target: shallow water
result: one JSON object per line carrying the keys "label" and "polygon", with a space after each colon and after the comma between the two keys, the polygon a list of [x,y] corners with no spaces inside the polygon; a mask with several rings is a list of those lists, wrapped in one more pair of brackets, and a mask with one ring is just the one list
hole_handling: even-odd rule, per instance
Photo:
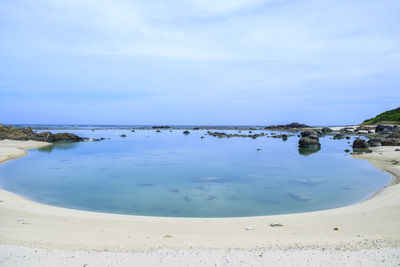
{"label": "shallow water", "polygon": [[[95,211],[141,215],[187,217],[233,217],[293,213],[333,208],[349,205],[364,199],[389,182],[391,176],[375,168],[367,161],[353,159],[343,151],[350,146],[347,140],[331,140],[330,137],[320,138],[322,149],[316,153],[305,155],[300,154],[297,147],[298,136],[290,137],[286,142],[280,139],[261,137],[256,139],[246,138],[219,138],[206,135],[204,130],[193,131],[188,135],[183,135],[181,130],[162,130],[158,133],[153,130],[137,130],[133,132],[126,130],[76,130],[70,131],[84,137],[107,137],[111,139],[98,142],[85,142],[56,145],[38,150],[32,150],[28,156],[0,164],[0,187],[39,202],[64,207]],[[126,133],[126,138],[119,137]],[[238,131],[222,131],[235,133]]]}

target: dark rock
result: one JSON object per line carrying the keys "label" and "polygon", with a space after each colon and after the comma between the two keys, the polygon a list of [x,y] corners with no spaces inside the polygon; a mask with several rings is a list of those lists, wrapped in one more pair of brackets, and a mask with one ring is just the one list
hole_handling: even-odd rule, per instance
{"label": "dark rock", "polygon": [[380,139],[371,139],[368,141],[368,145],[371,147],[377,147],[382,146],[382,140]]}
{"label": "dark rock", "polygon": [[273,130],[280,129],[286,130],[291,129],[311,128],[311,126],[294,122],[295,123],[292,123],[284,125],[273,125],[265,127],[264,129],[269,129]]}
{"label": "dark rock", "polygon": [[288,139],[288,135],[286,134],[282,134],[282,140],[286,141]]}
{"label": "dark rock", "polygon": [[354,139],[353,146],[353,150],[354,148],[357,149],[365,149],[369,148],[368,142],[364,140],[360,139],[356,139],[355,141]]}
{"label": "dark rock", "polygon": [[308,135],[308,136],[300,138],[299,143],[299,147],[301,148],[305,148],[318,149],[322,146],[321,145],[317,136],[313,135]]}
{"label": "dark rock", "polygon": [[326,134],[332,132],[333,130],[328,127],[323,127],[321,130],[323,134]]}
{"label": "dark rock", "polygon": [[345,150],[343,151],[347,153],[351,151],[349,149],[345,149]]}
{"label": "dark rock", "polygon": [[333,139],[336,140],[344,139],[345,137],[343,134],[339,133],[335,135]]}
{"label": "dark rock", "polygon": [[400,132],[392,132],[386,137],[389,138],[400,138]]}
{"label": "dark rock", "polygon": [[386,138],[382,140],[382,145],[385,146],[400,146],[400,138]]}
{"label": "dark rock", "polygon": [[119,136],[122,137],[124,138],[127,137],[125,134],[123,134]]}
{"label": "dark rock", "polygon": [[30,140],[48,142],[52,143],[57,142],[76,142],[80,141],[89,140],[87,138],[83,138],[71,133],[59,133],[53,134],[50,132],[44,132],[36,133],[29,127],[24,128],[20,127],[16,127],[0,125],[0,140],[4,139],[17,140]]}
{"label": "dark rock", "polygon": [[381,132],[382,133],[389,133],[395,130],[396,130],[396,128],[392,126],[388,125],[377,125],[375,129],[376,134],[377,133]]}
{"label": "dark rock", "polygon": [[152,126],[152,129],[168,129],[172,127],[169,126]]}
{"label": "dark rock", "polygon": [[312,139],[313,139],[317,138],[318,140],[318,132],[315,130],[307,130],[302,132],[301,131],[301,136],[304,137],[308,137]]}
{"label": "dark rock", "polygon": [[186,135],[190,134],[190,132],[186,130],[187,131],[185,131],[182,133]]}
{"label": "dark rock", "polygon": [[340,129],[340,132],[345,133],[353,133],[354,132],[353,128],[349,127],[345,127],[345,128]]}

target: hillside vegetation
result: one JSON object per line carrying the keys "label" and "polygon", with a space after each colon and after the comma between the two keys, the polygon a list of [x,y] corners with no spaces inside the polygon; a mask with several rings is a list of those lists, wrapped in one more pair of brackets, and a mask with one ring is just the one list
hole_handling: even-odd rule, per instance
{"label": "hillside vegetation", "polygon": [[365,120],[362,124],[368,125],[381,123],[394,124],[399,124],[400,122],[400,107],[395,109],[384,112],[380,114],[373,118]]}

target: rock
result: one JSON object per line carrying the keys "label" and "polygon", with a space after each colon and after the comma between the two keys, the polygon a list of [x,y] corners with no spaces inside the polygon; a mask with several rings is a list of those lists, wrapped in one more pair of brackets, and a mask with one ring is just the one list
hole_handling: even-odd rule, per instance
{"label": "rock", "polygon": [[124,138],[127,137],[125,134],[123,134],[119,136],[122,137]]}
{"label": "rock", "polygon": [[386,138],[382,140],[382,145],[385,146],[400,146],[400,138]]}
{"label": "rock", "polygon": [[395,152],[399,152],[400,150],[400,149],[395,149]]}
{"label": "rock", "polygon": [[168,129],[172,127],[169,126],[152,126],[152,129]]}
{"label": "rock", "polygon": [[368,145],[371,147],[377,147],[382,146],[382,140],[380,139],[372,139],[368,140]]}
{"label": "rock", "polygon": [[353,149],[365,149],[369,148],[368,142],[364,140],[360,139],[356,139],[355,141],[354,139],[353,145]]}
{"label": "rock", "polygon": [[354,129],[350,127],[347,127],[340,129],[340,132],[345,133],[353,133],[354,131]]}
{"label": "rock", "polygon": [[374,132],[379,133],[377,132],[386,133],[384,132],[389,133],[396,130],[396,128],[392,126],[388,125],[377,125]]}
{"label": "rock", "polygon": [[163,237],[164,238],[172,238],[173,236],[168,234]]}
{"label": "rock", "polygon": [[318,136],[318,135],[315,130],[308,130],[304,131],[300,133],[302,137],[317,136]]}
{"label": "rock", "polygon": [[0,140],[4,139],[17,140],[30,140],[48,142],[52,143],[57,142],[76,142],[80,141],[89,140],[87,138],[83,138],[71,133],[59,133],[53,134],[49,131],[37,133],[35,132],[29,127],[24,128],[20,127],[16,127],[0,125]]}
{"label": "rock", "polygon": [[186,135],[190,134],[190,132],[186,130],[187,131],[185,131],[182,133]]}
{"label": "rock", "polygon": [[349,153],[351,151],[349,149],[345,149],[344,152]]}
{"label": "rock", "polygon": [[306,128],[310,128],[312,127],[304,124],[300,124],[300,123],[295,122],[293,123],[292,123],[284,125],[273,125],[265,127],[264,129],[269,129],[273,130],[280,129],[284,130],[297,129]]}
{"label": "rock", "polygon": [[323,127],[321,130],[323,134],[326,134],[332,132],[333,130],[328,127]]}
{"label": "rock", "polygon": [[282,224],[278,223],[271,223],[270,226],[273,227],[279,227],[284,226]]}
{"label": "rock", "polygon": [[286,141],[288,139],[288,135],[286,134],[282,134],[282,140]]}
{"label": "rock", "polygon": [[333,137],[334,140],[338,140],[346,138],[345,137],[343,134],[339,133],[337,134]]}
{"label": "rock", "polygon": [[341,230],[337,227],[333,228],[334,232],[335,231]]}
{"label": "rock", "polygon": [[389,138],[400,138],[400,132],[392,132],[386,137]]}
{"label": "rock", "polygon": [[299,147],[302,148],[318,149],[321,147],[321,143],[320,145],[319,140],[317,136],[315,139],[315,136],[311,135],[307,137],[304,137],[300,138],[299,143]]}

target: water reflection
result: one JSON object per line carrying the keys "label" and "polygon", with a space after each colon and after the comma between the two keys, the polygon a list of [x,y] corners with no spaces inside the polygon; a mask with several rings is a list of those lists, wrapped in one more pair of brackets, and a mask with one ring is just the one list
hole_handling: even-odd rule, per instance
{"label": "water reflection", "polygon": [[321,149],[319,148],[314,148],[316,149],[308,148],[299,148],[298,150],[299,154],[304,155],[302,156],[307,156],[315,153],[319,151]]}
{"label": "water reflection", "polygon": [[75,142],[65,142],[61,143],[58,143],[43,147],[39,148],[38,151],[45,152],[49,153],[56,149],[63,150],[75,148],[78,144]]}

